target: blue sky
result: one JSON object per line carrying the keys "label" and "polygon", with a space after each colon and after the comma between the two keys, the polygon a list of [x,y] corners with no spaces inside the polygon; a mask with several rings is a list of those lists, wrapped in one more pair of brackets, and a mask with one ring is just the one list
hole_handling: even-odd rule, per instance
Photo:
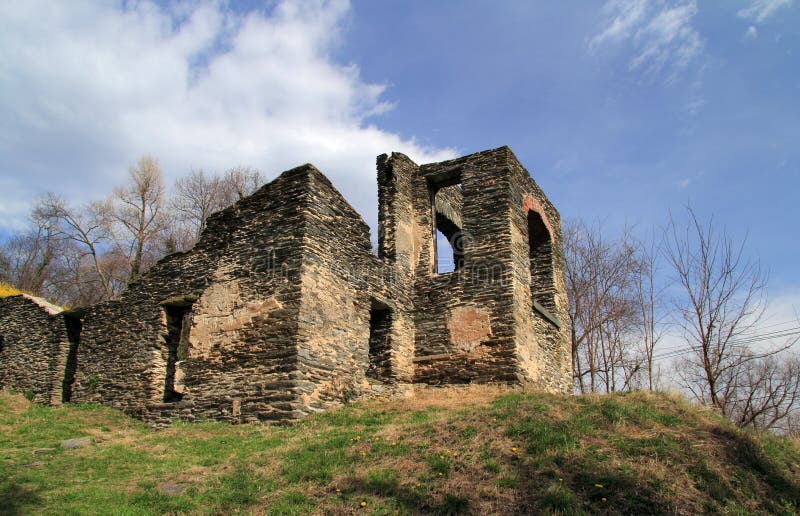
{"label": "blue sky", "polygon": [[0,4],[0,210],[0,228],[22,228],[33,198],[51,189],[78,203],[101,196],[125,178],[127,168],[146,152],[159,158],[169,183],[194,167],[217,173],[236,164],[254,165],[271,178],[282,170],[310,160],[322,169],[375,229],[375,155],[398,149],[422,163],[508,144],[566,218],[600,220],[613,232],[630,223],[647,230],[691,202],[702,217],[713,216],[736,237],[748,237],[748,251],[770,270],[770,292],[785,314],[800,306],[798,195],[800,186],[800,8],[790,0],[692,1],[611,0],[607,2],[460,1],[246,2],[38,2],[33,0]]}
{"label": "blue sky", "polygon": [[[771,267],[774,284],[798,280],[795,264],[800,245],[796,229],[800,155],[800,11],[787,2],[759,20],[770,4],[749,15],[747,2],[671,3],[647,2],[640,19],[618,38],[600,38],[636,2],[584,3],[579,10],[574,3],[498,2],[481,2],[462,9],[463,2],[426,2],[409,9],[399,3],[367,3],[355,5],[348,39],[342,51],[360,64],[364,79],[392,85],[386,94],[397,101],[395,109],[381,117],[381,127],[415,135],[424,143],[472,151],[508,143],[567,217],[599,218],[617,229],[624,223],[646,225],[663,223],[669,210],[680,212],[681,205],[690,201],[703,216],[713,215],[739,237],[749,232],[750,249]],[[645,28],[666,12],[682,10],[673,28],[686,34],[660,44]],[[651,45],[656,47],[652,56],[636,61]]]}

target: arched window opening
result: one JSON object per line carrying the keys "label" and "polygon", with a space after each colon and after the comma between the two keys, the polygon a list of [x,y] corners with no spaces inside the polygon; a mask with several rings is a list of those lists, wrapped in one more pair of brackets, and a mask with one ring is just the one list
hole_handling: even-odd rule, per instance
{"label": "arched window opening", "polygon": [[434,271],[438,274],[456,271],[463,268],[464,264],[465,246],[466,241],[462,228],[462,218],[463,196],[460,183],[456,183],[445,186],[439,187],[433,196],[434,240]]}
{"label": "arched window opening", "polygon": [[530,286],[534,309],[542,308],[549,313],[542,314],[549,318],[554,318],[555,310],[555,290],[553,268],[553,255],[551,234],[539,213],[530,210],[527,217],[528,223],[529,253],[531,282]]}

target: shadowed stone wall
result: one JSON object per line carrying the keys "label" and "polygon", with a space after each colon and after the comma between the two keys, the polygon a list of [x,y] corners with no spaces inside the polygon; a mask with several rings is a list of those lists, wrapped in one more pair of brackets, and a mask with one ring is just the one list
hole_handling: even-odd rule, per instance
{"label": "shadowed stone wall", "polygon": [[59,315],[62,309],[42,299],[22,294],[0,298],[0,387],[10,388],[27,395],[33,394],[33,401],[41,403],[60,403],[61,381],[64,371],[64,363],[60,362],[61,350],[68,342],[63,316]]}

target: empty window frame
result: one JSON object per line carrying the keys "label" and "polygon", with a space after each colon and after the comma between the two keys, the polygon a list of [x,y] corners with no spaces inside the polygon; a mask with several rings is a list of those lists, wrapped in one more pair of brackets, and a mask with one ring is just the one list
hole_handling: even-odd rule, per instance
{"label": "empty window frame", "polygon": [[463,193],[458,178],[454,178],[445,185],[438,185],[433,190],[432,201],[434,264],[434,272],[438,274],[455,271],[464,268],[465,245],[466,241],[462,226]]}
{"label": "empty window frame", "polygon": [[554,319],[555,307],[555,290],[553,264],[553,251],[551,234],[541,215],[534,210],[530,210],[527,215],[528,227],[530,276],[531,280],[530,287],[534,306],[537,310],[541,308],[550,313],[542,314]]}

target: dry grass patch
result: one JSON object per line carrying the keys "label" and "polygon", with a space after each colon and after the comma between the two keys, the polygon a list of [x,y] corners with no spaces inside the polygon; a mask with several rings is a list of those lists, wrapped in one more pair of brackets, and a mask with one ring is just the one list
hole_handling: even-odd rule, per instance
{"label": "dry grass patch", "polygon": [[460,385],[441,387],[419,385],[414,387],[414,397],[408,397],[390,402],[391,407],[403,411],[423,410],[431,408],[436,408],[450,410],[468,407],[487,407],[499,396],[516,392],[523,392],[518,388],[500,385]]}
{"label": "dry grass patch", "polygon": [[5,297],[22,294],[22,291],[13,286],[9,284],[4,282],[0,282],[0,298]]}

